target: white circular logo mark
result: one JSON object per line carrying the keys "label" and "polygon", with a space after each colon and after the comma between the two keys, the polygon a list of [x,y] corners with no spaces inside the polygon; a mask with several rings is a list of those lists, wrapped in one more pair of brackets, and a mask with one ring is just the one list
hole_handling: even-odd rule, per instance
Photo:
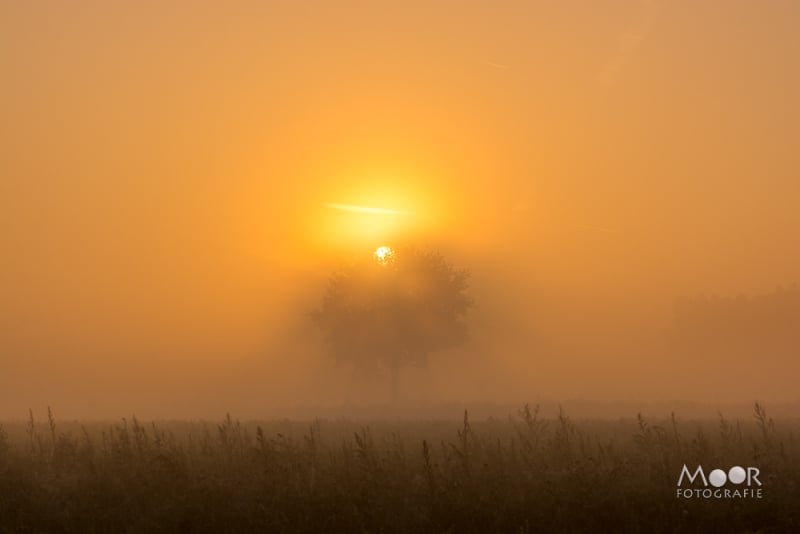
{"label": "white circular logo mark", "polygon": [[713,486],[718,488],[722,486],[726,483],[727,477],[724,471],[720,469],[714,469],[709,475],[709,481]]}
{"label": "white circular logo mark", "polygon": [[734,466],[729,470],[728,475],[728,479],[734,484],[740,484],[745,481],[746,475],[745,469],[739,466]]}

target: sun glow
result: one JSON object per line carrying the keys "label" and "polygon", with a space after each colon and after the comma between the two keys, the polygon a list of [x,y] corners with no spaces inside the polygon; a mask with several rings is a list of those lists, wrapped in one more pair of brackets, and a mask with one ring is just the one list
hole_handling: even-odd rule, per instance
{"label": "sun glow", "polygon": [[307,204],[307,216],[308,230],[316,245],[323,246],[332,254],[350,254],[363,255],[366,249],[367,260],[379,245],[430,238],[435,233],[440,232],[442,217],[448,213],[447,204],[435,203],[434,190],[420,186],[418,182],[431,182],[435,180],[433,173],[424,169],[403,173],[404,180],[389,178],[376,180],[375,176],[386,175],[386,171],[378,169],[367,171],[342,171],[321,169],[319,175],[341,176],[341,182],[322,192]]}
{"label": "sun glow", "polygon": [[375,250],[374,255],[377,262],[381,265],[386,265],[390,264],[394,262],[394,257],[395,253],[393,249],[387,246],[381,246]]}

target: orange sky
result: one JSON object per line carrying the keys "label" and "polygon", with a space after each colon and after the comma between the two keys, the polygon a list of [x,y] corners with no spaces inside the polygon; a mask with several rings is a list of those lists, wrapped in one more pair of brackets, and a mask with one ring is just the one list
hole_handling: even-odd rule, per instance
{"label": "orange sky", "polygon": [[[28,407],[51,404],[76,416],[139,413],[190,415],[276,403],[345,401],[351,383],[342,369],[336,382],[304,319],[332,267],[380,244],[405,241],[438,248],[455,263],[473,271],[475,336],[459,375],[447,374],[447,355],[424,376],[407,378],[425,399],[527,400],[530,396],[584,398],[797,399],[789,368],[772,369],[748,390],[685,388],[669,379],[649,388],[641,377],[677,369],[658,346],[676,298],[701,294],[760,294],[797,282],[800,271],[800,98],[800,6],[795,2],[665,2],[637,2],[322,2],[4,2],[0,15],[0,417],[24,415]],[[409,211],[405,214],[369,215],[330,209],[326,202]]]}

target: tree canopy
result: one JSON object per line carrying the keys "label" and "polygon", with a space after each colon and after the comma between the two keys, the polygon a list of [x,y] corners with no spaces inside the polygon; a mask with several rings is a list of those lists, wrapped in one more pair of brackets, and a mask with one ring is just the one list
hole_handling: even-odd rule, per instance
{"label": "tree canopy", "polygon": [[467,294],[469,275],[468,271],[454,268],[440,253],[408,248],[381,254],[373,258],[357,262],[335,273],[330,280],[320,308],[313,313],[314,321],[323,330],[330,354],[339,361],[351,363],[364,370],[384,366],[392,372],[394,383],[398,368],[407,365],[424,365],[430,353],[460,345],[467,340],[467,327],[465,317],[473,302]]}

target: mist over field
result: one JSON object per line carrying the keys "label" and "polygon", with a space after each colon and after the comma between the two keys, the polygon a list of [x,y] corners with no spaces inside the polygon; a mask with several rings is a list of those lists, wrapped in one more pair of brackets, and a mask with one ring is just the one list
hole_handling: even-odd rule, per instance
{"label": "mist over field", "polygon": [[[790,2],[744,3],[593,2],[535,3],[508,2],[280,3],[166,3],[4,3],[0,14],[0,419],[43,418],[49,405],[64,419],[115,419],[132,413],[146,419],[300,417],[459,417],[464,406],[486,416],[508,414],[527,401],[589,417],[633,416],[637,411],[688,414],[748,413],[755,399],[783,414],[797,413],[800,334],[800,179],[800,104],[798,5]],[[468,342],[430,354],[425,367],[402,366],[395,401],[387,368],[364,372],[329,356],[323,333],[312,320],[334,272],[383,246],[437,251],[456,268],[469,270]]]}
{"label": "mist over field", "polygon": [[0,532],[329,532],[442,533],[533,532],[764,533],[800,532],[800,209],[800,1],[441,0],[13,1],[0,2]]}

